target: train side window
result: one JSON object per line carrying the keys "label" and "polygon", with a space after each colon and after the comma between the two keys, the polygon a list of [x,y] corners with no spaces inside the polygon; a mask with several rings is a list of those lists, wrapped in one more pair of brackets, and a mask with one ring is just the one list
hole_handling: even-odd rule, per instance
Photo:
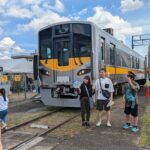
{"label": "train side window", "polygon": [[104,56],[105,52],[104,54],[105,50],[105,38],[101,37],[101,59],[104,60]]}
{"label": "train side window", "polygon": [[139,65],[140,61],[139,58],[136,58],[136,68],[139,69]]}
{"label": "train side window", "polygon": [[132,55],[130,55],[130,68],[132,68]]}
{"label": "train side window", "polygon": [[132,58],[132,68],[135,68],[134,57],[133,55]]}
{"label": "train side window", "polygon": [[115,65],[115,45],[111,43],[110,44],[110,63],[111,65]]}
{"label": "train side window", "polygon": [[138,57],[138,70],[140,67],[140,59]]}
{"label": "train side window", "polygon": [[138,58],[136,58],[136,69],[138,69]]}

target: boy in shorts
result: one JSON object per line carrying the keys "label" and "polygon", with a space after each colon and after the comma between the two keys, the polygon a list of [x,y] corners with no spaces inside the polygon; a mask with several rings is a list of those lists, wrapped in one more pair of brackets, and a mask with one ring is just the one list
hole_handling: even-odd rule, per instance
{"label": "boy in shorts", "polygon": [[[136,76],[134,73],[130,72],[129,73],[127,76],[128,83],[125,85],[124,90],[124,94],[123,98],[125,101],[125,107],[124,112],[126,115],[126,122],[123,126],[124,129],[127,129],[131,127],[131,131],[135,133],[136,132],[139,130],[138,127],[138,94],[137,96],[138,92],[138,91],[140,88],[138,83],[134,81],[134,80]],[[134,120],[134,124],[132,127],[130,121],[131,116],[133,116]],[[133,99],[132,101],[130,100]]]}

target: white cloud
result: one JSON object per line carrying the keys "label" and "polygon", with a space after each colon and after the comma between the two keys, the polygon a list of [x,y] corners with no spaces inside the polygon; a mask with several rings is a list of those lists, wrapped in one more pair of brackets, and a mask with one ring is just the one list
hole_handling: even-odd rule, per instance
{"label": "white cloud", "polygon": [[[59,0],[55,0],[55,5],[53,6],[49,6],[47,3],[47,7],[51,9],[52,10],[59,12],[63,12],[64,11],[64,7],[63,3]],[[46,6],[46,5],[45,4],[45,6]]]}
{"label": "white cloud", "polygon": [[0,58],[1,59],[12,59],[8,56],[3,56],[1,57]]}
{"label": "white cloud", "polygon": [[30,10],[28,9],[17,6],[12,6],[10,9],[9,8],[5,14],[5,16],[9,16],[19,18],[32,18],[32,14]]}
{"label": "white cloud", "polygon": [[78,15],[83,15],[87,13],[88,8],[86,8],[82,9],[82,10],[78,12]]}
{"label": "white cloud", "polygon": [[23,53],[27,50],[20,48],[22,47],[16,46],[14,46],[13,49],[13,53]]}
{"label": "white cloud", "polygon": [[31,23],[25,24],[21,24],[17,26],[18,28],[19,29],[25,31],[32,30],[36,32],[41,28],[53,23],[64,21],[70,20],[69,18],[62,16],[61,16],[56,13],[51,11],[48,11],[44,13],[46,14],[39,17],[35,18],[34,19],[29,22]]}
{"label": "white cloud", "polygon": [[16,42],[9,37],[7,37],[3,38],[0,42],[0,49],[6,51],[12,47],[15,43]]}
{"label": "white cloud", "polygon": [[62,21],[66,21],[70,19],[69,18],[64,16],[62,16],[55,12],[55,11],[59,12],[63,12],[64,10],[64,6],[61,0],[55,0],[55,3],[53,7],[50,3],[50,2],[42,0],[26,0],[28,1],[20,0],[13,0],[9,1],[5,0],[1,0],[0,1],[2,1],[3,7],[1,4],[0,6],[0,10],[4,10],[2,11],[0,11],[0,13],[4,18],[5,16],[10,17],[24,19],[30,19],[28,23],[24,24],[18,24],[17,27],[20,30],[25,31],[32,30],[37,31],[41,28],[46,26],[50,24]]}
{"label": "white cloud", "polygon": [[91,17],[87,18],[88,21],[91,21],[95,23],[102,28],[112,28],[114,29],[114,33],[115,37],[119,39],[120,40],[125,41],[125,37],[128,35],[138,34],[142,33],[142,28],[140,27],[133,26],[128,22],[118,16],[114,16],[109,12],[105,10],[103,9],[105,8],[100,7],[96,7],[94,8],[95,14]]}
{"label": "white cloud", "polygon": [[0,0],[0,5],[2,6],[6,5],[9,0]]}
{"label": "white cloud", "polygon": [[39,18],[42,14],[38,13],[41,12],[41,11],[45,13],[50,10],[53,11],[62,12],[64,11],[64,7],[63,3],[59,0],[55,0],[55,4],[53,7],[48,1],[40,0],[26,0],[28,1],[20,0],[10,0],[12,1],[5,0],[0,0],[0,13],[2,16],[6,16],[18,18],[24,19],[27,18],[32,18],[32,19],[38,16]]}
{"label": "white cloud", "polygon": [[138,9],[144,5],[143,1],[141,0],[121,0],[121,8],[122,12],[124,12]]}
{"label": "white cloud", "polygon": [[[13,54],[22,53],[27,52],[25,51],[27,50],[23,49],[14,43],[17,43],[12,39],[10,37],[7,37],[3,38],[0,42],[0,56],[4,56],[3,57],[3,59],[10,58],[11,55]],[[2,58],[2,57],[0,58],[1,60]]]}
{"label": "white cloud", "polygon": [[83,15],[87,14],[88,8],[85,8],[80,11],[75,13],[74,13],[70,15],[69,16],[70,19],[73,20],[80,20],[82,15]]}
{"label": "white cloud", "polygon": [[5,27],[8,23],[8,21],[1,21],[0,19],[0,35],[3,35],[4,33],[4,29]]}
{"label": "white cloud", "polygon": [[39,4],[43,1],[41,0],[19,0],[22,1],[23,4],[26,5],[28,5]]}
{"label": "white cloud", "polygon": [[8,51],[3,51],[3,55],[10,55],[10,52]]}

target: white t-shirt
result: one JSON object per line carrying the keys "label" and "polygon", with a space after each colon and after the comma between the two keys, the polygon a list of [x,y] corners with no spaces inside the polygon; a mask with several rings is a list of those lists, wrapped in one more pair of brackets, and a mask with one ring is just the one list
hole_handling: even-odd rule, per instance
{"label": "white t-shirt", "polygon": [[0,96],[0,111],[3,111],[8,109],[8,98],[6,96],[6,101],[4,101],[3,96]]}
{"label": "white t-shirt", "polygon": [[96,85],[96,91],[98,91],[98,95],[97,99],[100,100],[106,100],[107,98],[102,95],[101,89],[99,81],[100,79],[101,85],[103,90],[106,90],[110,92],[110,93],[113,92],[114,92],[114,88],[112,82],[109,78],[105,77],[107,78],[101,78],[96,80],[95,87]]}

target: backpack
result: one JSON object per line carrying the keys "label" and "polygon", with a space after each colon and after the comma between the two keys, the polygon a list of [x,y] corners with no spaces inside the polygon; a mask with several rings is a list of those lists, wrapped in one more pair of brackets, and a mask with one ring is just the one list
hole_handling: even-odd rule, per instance
{"label": "backpack", "polygon": [[126,88],[125,93],[125,99],[127,103],[132,104],[134,101],[135,103],[136,98],[135,97],[135,92],[132,90],[130,85],[129,84]]}

